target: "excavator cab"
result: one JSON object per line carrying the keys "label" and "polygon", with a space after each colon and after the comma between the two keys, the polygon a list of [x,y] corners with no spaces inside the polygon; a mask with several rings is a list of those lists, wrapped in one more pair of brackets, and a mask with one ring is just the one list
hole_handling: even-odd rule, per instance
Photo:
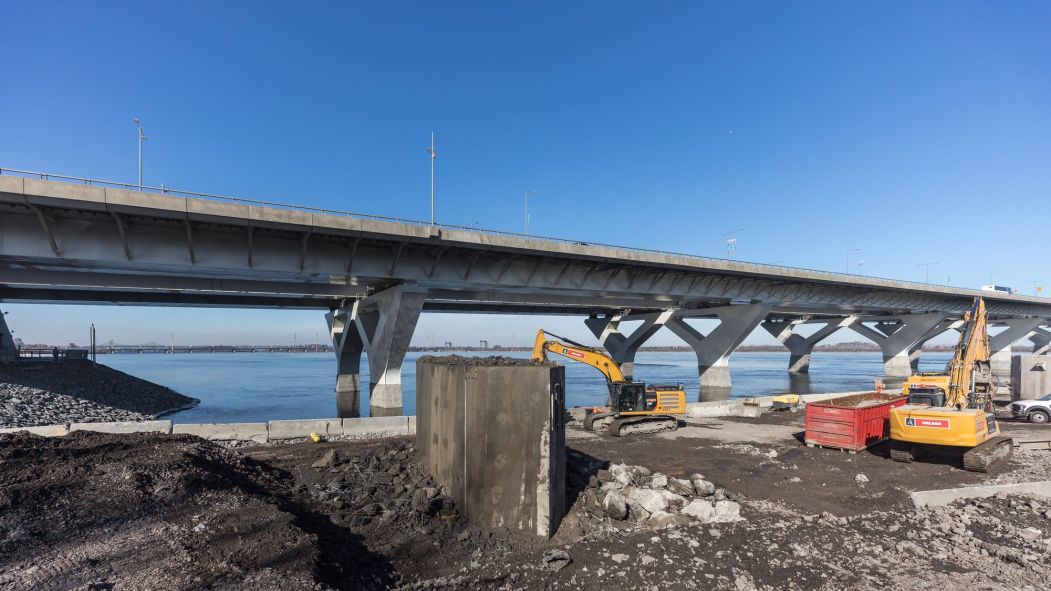
{"label": "excavator cab", "polygon": [[631,412],[643,412],[650,411],[656,404],[656,396],[648,397],[645,383],[637,382],[624,382],[622,383],[612,384],[613,392],[611,400],[615,406],[614,411],[618,413]]}

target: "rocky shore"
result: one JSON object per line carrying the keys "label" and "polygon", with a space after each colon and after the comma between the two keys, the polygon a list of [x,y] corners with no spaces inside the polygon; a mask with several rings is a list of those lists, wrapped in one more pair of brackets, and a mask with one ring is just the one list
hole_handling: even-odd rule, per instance
{"label": "rocky shore", "polygon": [[136,421],[149,420],[158,416],[197,405],[199,400],[179,394],[168,388],[89,361],[71,360],[62,362],[42,361],[23,361],[12,364],[0,365],[0,428],[23,427],[81,422]]}

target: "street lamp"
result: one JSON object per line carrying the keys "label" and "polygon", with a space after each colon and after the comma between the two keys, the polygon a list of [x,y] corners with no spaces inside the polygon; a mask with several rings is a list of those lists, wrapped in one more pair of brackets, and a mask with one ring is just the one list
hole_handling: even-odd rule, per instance
{"label": "street lamp", "polygon": [[148,139],[146,135],[144,134],[141,121],[138,117],[133,117],[132,120],[133,124],[137,127],[138,145],[138,190],[142,192],[142,143]]}
{"label": "street lamp", "polygon": [[528,204],[530,196],[534,196],[538,193],[535,191],[529,191],[524,194],[525,210],[525,234],[529,235],[530,231],[529,228],[530,222],[530,218]]}
{"label": "street lamp", "polygon": [[925,283],[929,283],[929,270],[930,266],[940,264],[936,262],[924,262],[926,263],[921,263],[916,266],[921,266],[925,267]]}
{"label": "street lamp", "polygon": [[862,249],[858,248],[853,248],[846,251],[846,259],[845,274],[849,274],[850,253],[854,252],[858,252]]}
{"label": "street lamp", "polygon": [[736,237],[736,233],[744,230],[744,228],[741,228],[722,234],[722,237],[730,236],[726,243],[727,245],[727,260],[733,260],[733,253],[736,249],[737,241]]}
{"label": "street lamp", "polygon": [[435,134],[432,130],[431,135],[431,146],[425,149],[430,155],[431,196],[431,226],[434,226],[435,222],[435,162],[437,155],[435,148]]}

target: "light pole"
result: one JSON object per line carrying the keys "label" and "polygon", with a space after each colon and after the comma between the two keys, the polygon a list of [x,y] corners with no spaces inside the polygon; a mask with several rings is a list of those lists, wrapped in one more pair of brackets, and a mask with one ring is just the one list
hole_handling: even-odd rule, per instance
{"label": "light pole", "polygon": [[437,155],[435,148],[435,134],[432,130],[431,135],[431,146],[425,150],[430,154],[430,163],[431,189],[430,193],[431,199],[431,226],[434,226],[435,222],[435,162]]}
{"label": "light pole", "polygon": [[525,234],[529,236],[529,228],[530,220],[528,204],[530,196],[535,196],[537,192],[535,191],[529,191],[524,194],[525,208]]}
{"label": "light pole", "polygon": [[924,262],[926,263],[921,263],[916,266],[921,266],[925,267],[925,283],[929,283],[929,270],[930,266],[940,264],[936,262]]}
{"label": "light pole", "polygon": [[853,248],[846,251],[846,258],[845,273],[848,274],[850,273],[849,270],[850,254],[853,252],[857,252],[861,250],[860,248]]}
{"label": "light pole", "polygon": [[736,237],[736,233],[744,230],[744,228],[740,228],[726,233],[722,234],[722,237],[730,236],[726,243],[727,245],[727,260],[733,260],[733,253],[736,249],[737,240]]}
{"label": "light pole", "polygon": [[132,120],[133,124],[137,127],[138,145],[138,190],[142,192],[142,143],[148,139],[146,135],[144,134],[141,121],[138,117],[133,117]]}

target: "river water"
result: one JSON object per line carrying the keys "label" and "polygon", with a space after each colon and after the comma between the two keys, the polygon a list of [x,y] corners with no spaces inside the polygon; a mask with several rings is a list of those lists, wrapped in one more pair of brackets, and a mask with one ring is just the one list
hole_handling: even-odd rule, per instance
{"label": "river water", "polygon": [[[321,418],[338,416],[334,391],[336,362],[333,353],[216,353],[212,354],[118,354],[99,356],[99,361],[116,369],[172,388],[180,393],[200,399],[199,406],[168,416],[176,423],[225,422],[261,422],[277,419]],[[690,401],[791,393],[823,393],[872,389],[874,378],[882,375],[882,359],[879,353],[815,353],[809,376],[791,377],[787,371],[788,353],[735,353],[730,360],[733,384],[731,391],[699,392],[696,358],[692,352],[641,352],[636,356],[635,379],[652,383],[681,383]],[[576,363],[566,365],[566,393],[568,406],[604,404],[608,395],[604,379],[595,369]],[[415,360],[426,353],[409,353],[403,369],[403,414],[415,414]],[[923,353],[920,371],[941,371],[952,353]],[[361,384],[368,384],[367,360],[362,358]],[[362,394],[361,416],[369,416],[367,396]],[[521,352],[510,356],[526,357],[529,353]],[[474,356],[488,355],[483,353],[465,353]]]}

